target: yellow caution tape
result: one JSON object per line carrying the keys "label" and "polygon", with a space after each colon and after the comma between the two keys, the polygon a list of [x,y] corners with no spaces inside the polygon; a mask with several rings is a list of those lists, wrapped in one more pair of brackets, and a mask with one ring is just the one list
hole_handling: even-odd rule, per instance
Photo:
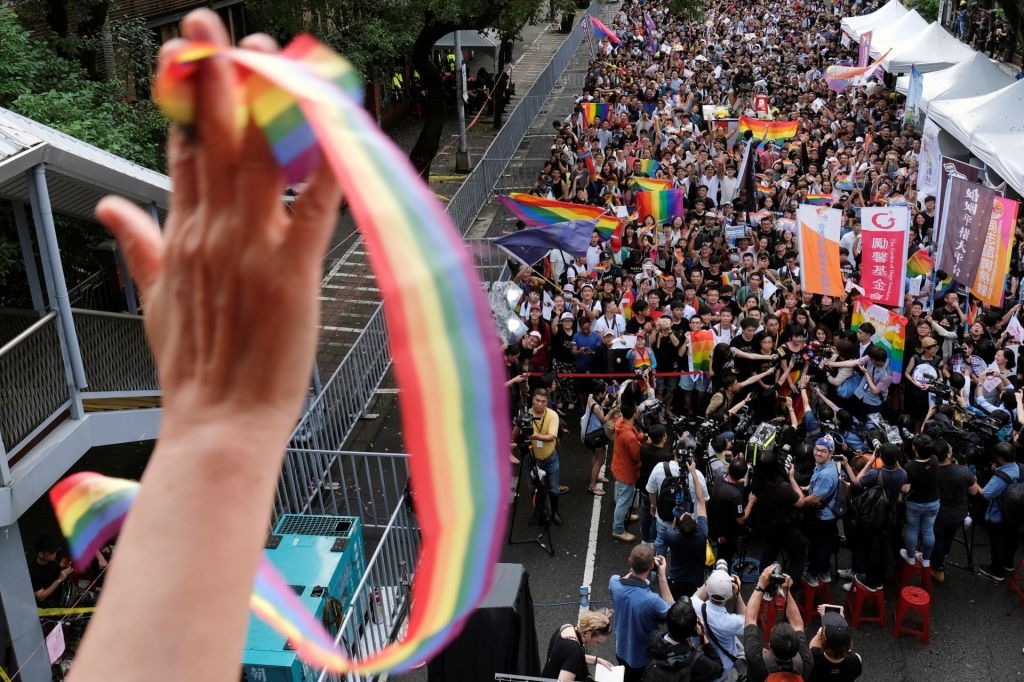
{"label": "yellow caution tape", "polygon": [[96,607],[77,607],[73,608],[41,608],[37,609],[39,617],[47,617],[69,615],[76,615],[96,612]]}

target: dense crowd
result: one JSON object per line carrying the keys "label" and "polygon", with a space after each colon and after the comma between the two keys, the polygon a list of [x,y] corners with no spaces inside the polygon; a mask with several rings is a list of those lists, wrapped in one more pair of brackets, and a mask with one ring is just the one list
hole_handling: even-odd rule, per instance
{"label": "dense crowd", "polygon": [[[853,303],[861,293],[861,208],[880,205],[909,206],[911,224],[907,256],[936,245],[935,200],[916,193],[920,135],[901,115],[906,100],[895,92],[891,75],[836,94],[822,77],[828,65],[856,57],[857,45],[842,46],[840,17],[873,11],[877,4],[797,0],[791,3],[708,3],[699,22],[674,18],[662,2],[623,3],[607,23],[622,44],[595,37],[595,51],[577,107],[555,123],[550,155],[529,193],[628,215],[622,235],[606,240],[596,231],[585,256],[555,251],[515,275],[525,292],[518,309],[529,331],[505,352],[514,415],[520,415],[520,458],[541,495],[537,521],[561,524],[558,442],[578,438],[593,452],[588,492],[614,498],[613,537],[631,548],[629,573],[610,580],[615,615],[593,614],[554,633],[544,675],[561,679],[587,679],[586,663],[610,664],[584,652],[611,634],[627,680],[734,680],[742,667],[749,681],[782,671],[812,680],[853,680],[862,669],[844,616],[828,611],[810,643],[791,592],[835,582],[837,588],[876,593],[900,577],[902,563],[941,584],[954,536],[976,517],[991,539],[991,555],[979,571],[997,583],[1012,573],[1021,518],[1017,437],[1024,420],[1024,372],[1018,359],[1022,225],[1019,221],[1002,308],[979,305],[940,272],[907,281],[905,362],[896,376],[870,322],[852,330]],[[808,195],[822,195],[844,214],[840,251],[847,295],[835,298],[802,291],[794,213]],[[664,224],[635,220],[638,178],[662,178],[685,192],[685,211]],[[798,135],[779,144],[736,135],[705,117],[711,111],[719,118],[746,116],[799,121]],[[714,332],[710,369],[690,372],[693,332]],[[740,559],[758,557],[761,573],[749,604],[739,590]],[[760,634],[762,595],[776,596],[785,621]],[[738,177],[747,145],[756,160],[757,194],[750,198]],[[608,103],[606,119],[587,120],[583,104]],[[611,479],[602,476],[609,454]]]}

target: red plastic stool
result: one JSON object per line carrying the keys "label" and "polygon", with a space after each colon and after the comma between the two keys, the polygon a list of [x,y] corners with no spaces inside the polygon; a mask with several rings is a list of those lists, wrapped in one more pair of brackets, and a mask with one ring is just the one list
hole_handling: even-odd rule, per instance
{"label": "red plastic stool", "polygon": [[831,583],[819,582],[818,586],[812,586],[807,583],[806,579],[802,579],[803,594],[800,607],[805,622],[812,620],[815,613],[815,607],[820,603],[833,603],[833,592],[831,587]]}
{"label": "red plastic stool", "polygon": [[1019,597],[1021,602],[1021,607],[1024,608],[1024,585],[1021,581],[1024,577],[1024,560],[1020,560],[1012,573],[1009,577],[1007,584],[1008,589]]}
{"label": "red plastic stool", "polygon": [[900,563],[902,564],[899,584],[901,589],[912,585],[911,581],[916,579],[920,587],[930,593],[932,588],[932,580],[930,568],[925,568],[920,561],[916,561],[914,565],[912,566],[900,558]]}
{"label": "red plastic stool", "polygon": [[[930,633],[930,595],[922,588],[911,586],[902,588],[894,621],[894,636],[898,638],[902,634],[906,634],[918,636],[926,647],[929,643]],[[917,630],[903,626],[904,619],[910,613],[918,613],[922,619],[921,629]]]}
{"label": "red plastic stool", "polygon": [[771,631],[779,614],[784,613],[786,601],[781,597],[781,589],[772,600],[762,600],[758,618],[765,644],[769,644]]}
{"label": "red plastic stool", "polygon": [[[886,629],[886,613],[884,593],[881,589],[872,592],[862,588],[854,581],[847,599],[847,610],[850,620],[850,625],[855,629],[862,623],[878,623],[882,629]],[[874,604],[877,615],[869,616],[864,614],[865,602]]]}

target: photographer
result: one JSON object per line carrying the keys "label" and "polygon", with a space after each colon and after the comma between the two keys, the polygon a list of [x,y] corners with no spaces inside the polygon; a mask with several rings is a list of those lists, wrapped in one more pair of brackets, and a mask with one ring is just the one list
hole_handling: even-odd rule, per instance
{"label": "photographer", "polygon": [[[723,669],[716,652],[710,643],[689,597],[680,597],[669,610],[666,619],[667,633],[654,633],[648,646],[649,663],[642,678],[647,682],[656,682],[687,679],[691,682],[712,682],[721,676]],[[700,640],[700,649],[693,647],[690,642],[694,637]]]}
{"label": "photographer", "polygon": [[861,676],[863,667],[861,655],[851,651],[852,635],[850,628],[842,613],[825,610],[820,606],[822,616],[822,625],[812,639],[810,645],[810,650],[813,657],[813,667],[809,678],[810,682],[852,682]]}
{"label": "photographer", "polygon": [[[530,437],[530,455],[527,464],[534,471],[538,470],[544,474],[537,477],[546,489],[551,513],[551,521],[558,525],[562,525],[562,519],[559,513],[560,465],[556,447],[559,430],[559,418],[556,412],[548,407],[549,395],[547,389],[537,389],[533,392],[530,416],[533,433]],[[530,489],[531,495],[536,492],[537,481],[531,475],[530,480]],[[544,514],[543,505],[537,504],[538,516]]]}
{"label": "photographer", "polygon": [[795,477],[795,467],[791,465],[787,468],[774,451],[767,450],[758,458],[751,480],[748,510],[753,510],[753,527],[760,533],[763,543],[761,565],[766,566],[775,563],[781,552],[785,557],[783,568],[788,575],[803,575],[807,559],[807,541],[799,529],[799,509],[804,506],[804,497]]}
{"label": "photographer", "polygon": [[834,508],[841,483],[840,479],[839,468],[833,458],[835,443],[831,435],[827,434],[817,440],[814,446],[813,455],[816,465],[809,485],[806,490],[802,505],[815,508],[807,524],[807,535],[810,548],[807,573],[804,579],[811,587],[817,587],[820,582],[831,582],[830,568],[833,543],[837,535],[837,519]]}
{"label": "photographer", "polygon": [[[730,673],[741,654],[737,642],[743,631],[746,605],[739,588],[741,584],[739,576],[731,575],[724,561],[719,560],[703,586],[699,588],[692,598],[693,605],[701,620],[709,641],[716,650],[723,667],[723,675],[718,680],[723,681],[730,678]],[[726,603],[735,598],[735,611],[727,610]],[[737,666],[738,673],[744,672]]]}
{"label": "photographer", "polygon": [[[648,435],[651,442],[643,444],[640,451],[640,472],[637,483],[645,486],[655,468],[666,462],[672,461],[673,456],[668,446],[668,432],[663,424],[654,424],[650,429]],[[656,510],[652,510],[652,505],[642,504],[641,509],[641,534],[643,541],[651,543],[657,539]],[[643,490],[640,497],[644,497]]]}
{"label": "photographer", "polygon": [[990,565],[978,568],[980,574],[996,582],[1002,582],[1008,573],[1014,570],[1014,557],[1018,540],[1019,525],[1004,514],[1002,507],[1002,498],[1008,487],[1022,478],[1021,468],[1016,459],[1013,447],[1010,443],[1002,442],[996,445],[993,451],[995,462],[993,468],[994,474],[981,492],[989,503],[985,515],[985,520],[988,525],[991,545]]}
{"label": "photographer", "polygon": [[[671,569],[669,575],[670,588],[674,597],[693,594],[703,583],[706,553],[709,532],[706,505],[703,493],[694,496],[695,508],[693,512],[676,508],[673,520],[660,539],[668,550],[671,561]],[[690,484],[696,489],[701,489],[701,484],[695,462],[691,457],[686,463]]]}
{"label": "photographer", "polygon": [[716,539],[718,557],[731,565],[740,537],[743,533],[749,516],[749,512],[744,499],[744,483],[748,469],[747,462],[741,458],[735,458],[729,463],[727,473],[722,474],[712,487],[711,499],[708,506],[709,529],[711,536]]}
{"label": "photographer", "polygon": [[[624,681],[629,682],[640,682],[649,661],[647,645],[674,603],[667,581],[667,560],[663,557],[655,556],[650,547],[643,543],[632,548],[628,561],[630,571],[624,576],[612,575],[608,583],[614,611],[615,650],[618,661],[625,667]],[[650,582],[651,572],[657,568],[657,592],[652,590]]]}
{"label": "photographer", "polygon": [[[792,594],[792,577],[782,573],[779,564],[771,564],[763,570],[747,605],[744,620],[743,641],[747,667],[747,682],[764,682],[771,673],[787,671],[797,674],[805,680],[809,679],[813,664],[813,657],[805,638],[803,617]],[[763,600],[767,594],[772,599],[776,590],[784,591],[786,604],[785,609],[786,622],[777,622],[772,628],[768,647],[763,646],[763,637],[759,623],[759,616]]]}
{"label": "photographer", "polygon": [[[877,487],[882,488],[886,505],[880,508],[872,505],[870,509],[866,503],[850,505],[855,516],[859,539],[855,549],[862,554],[865,576],[857,574],[851,576],[840,571],[842,577],[853,577],[861,589],[873,592],[882,589],[892,552],[891,547],[892,533],[897,530],[897,513],[901,489],[907,479],[907,473],[900,467],[899,460],[902,451],[899,445],[887,443],[878,446],[877,453],[872,454],[856,479],[862,495]],[[882,468],[875,468],[875,459],[881,459]],[[876,497],[881,494],[872,492],[871,495]],[[858,513],[863,507],[864,513]]]}
{"label": "photographer", "polygon": [[938,460],[938,484],[940,496],[940,508],[935,524],[935,542],[931,559],[931,575],[938,582],[944,582],[944,560],[951,550],[957,531],[962,527],[969,514],[968,496],[980,494],[982,490],[978,485],[974,473],[966,466],[959,464],[953,457],[952,449],[947,441],[937,437],[933,442]]}

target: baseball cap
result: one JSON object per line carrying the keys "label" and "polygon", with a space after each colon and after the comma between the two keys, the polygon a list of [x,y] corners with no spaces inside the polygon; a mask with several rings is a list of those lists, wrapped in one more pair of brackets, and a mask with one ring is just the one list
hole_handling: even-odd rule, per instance
{"label": "baseball cap", "polygon": [[563,290],[564,293],[570,293],[575,292],[575,288],[573,284],[572,283],[568,283],[564,285]]}
{"label": "baseball cap", "polygon": [[534,330],[534,331],[529,332],[529,335],[539,339],[543,338],[542,337],[542,336],[538,331]]}
{"label": "baseball cap", "polygon": [[614,331],[610,329],[606,329],[602,334],[602,338],[608,336],[614,336]]}
{"label": "baseball cap", "polygon": [[593,284],[589,282],[586,282],[581,286],[581,290],[585,288],[589,288],[593,289]]}
{"label": "baseball cap", "polygon": [[563,312],[560,317],[560,321],[569,320],[573,320],[575,319],[573,314],[569,312]]}
{"label": "baseball cap", "polygon": [[707,593],[712,600],[720,603],[725,601],[733,596],[734,582],[728,572],[720,569],[715,569],[708,578],[705,585]]}
{"label": "baseball cap", "polygon": [[925,337],[921,342],[922,348],[929,348],[938,345],[938,342],[934,338],[930,337]]}
{"label": "baseball cap", "polygon": [[850,646],[852,642],[852,637],[849,625],[843,616],[838,613],[833,611],[823,613],[822,622],[825,641],[829,648],[842,649]]}

